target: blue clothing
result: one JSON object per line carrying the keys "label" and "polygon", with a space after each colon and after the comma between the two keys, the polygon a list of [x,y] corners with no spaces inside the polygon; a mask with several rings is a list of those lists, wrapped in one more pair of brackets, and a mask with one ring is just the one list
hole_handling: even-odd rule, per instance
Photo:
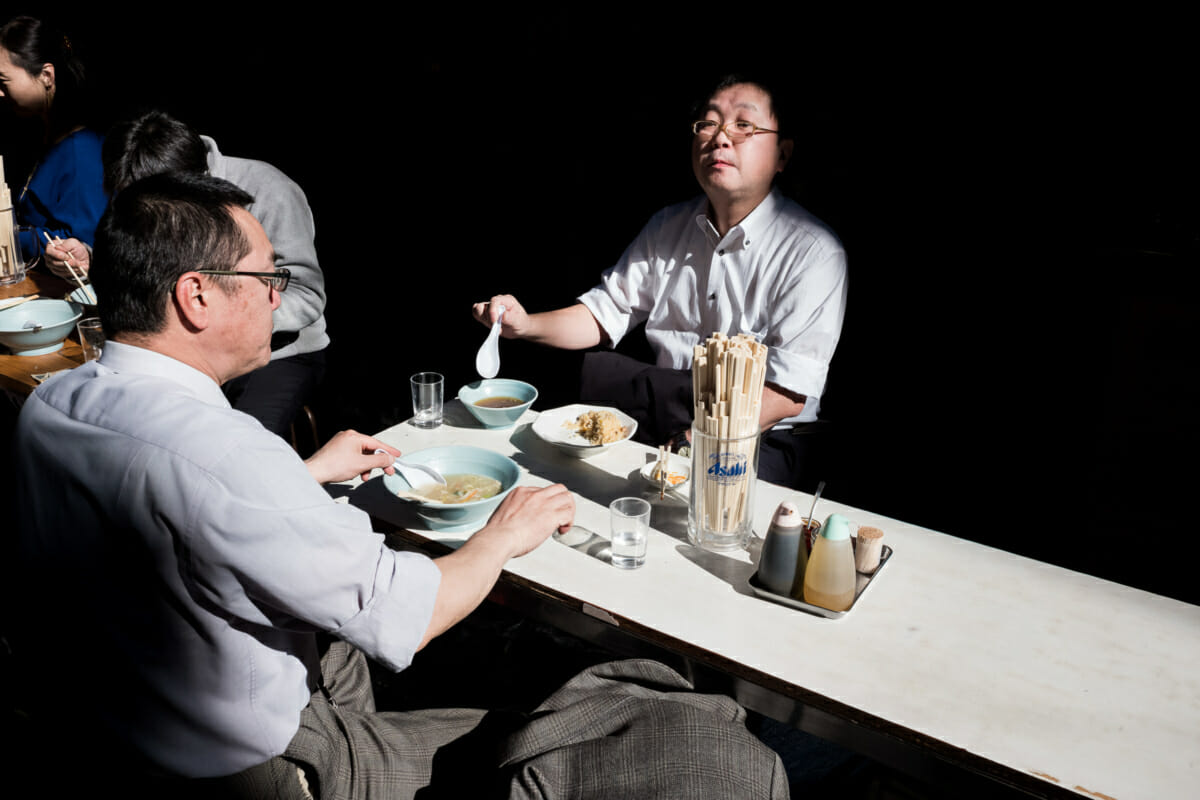
{"label": "blue clothing", "polygon": [[20,194],[16,206],[19,225],[34,227],[34,232],[22,232],[20,245],[28,264],[40,252],[45,243],[45,234],[62,239],[75,238],[91,247],[94,242],[96,227],[107,206],[108,198],[103,186],[102,135],[92,130],[82,129],[71,134],[52,146],[35,167],[32,178]]}

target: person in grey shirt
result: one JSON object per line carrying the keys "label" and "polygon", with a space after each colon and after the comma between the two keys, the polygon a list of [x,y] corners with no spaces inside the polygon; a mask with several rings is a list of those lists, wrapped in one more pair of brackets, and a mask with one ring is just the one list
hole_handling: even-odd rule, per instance
{"label": "person in grey shirt", "polygon": [[290,270],[290,287],[273,315],[271,363],[228,382],[223,388],[234,407],[258,419],[268,430],[286,437],[301,407],[311,399],[325,371],[325,349],[329,343],[324,315],[326,300],[324,278],[316,256],[314,219],[302,188],[285,174],[267,162],[224,155],[212,138],[198,134],[191,126],[162,111],[150,111],[111,127],[102,150],[106,188],[113,195],[136,179],[161,172],[178,171],[210,175],[230,181],[254,197],[249,209],[265,230],[275,252],[274,266]]}

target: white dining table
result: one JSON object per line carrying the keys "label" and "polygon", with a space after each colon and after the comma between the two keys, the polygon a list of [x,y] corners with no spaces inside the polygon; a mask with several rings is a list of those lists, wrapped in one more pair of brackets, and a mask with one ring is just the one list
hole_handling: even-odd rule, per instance
{"label": "white dining table", "polygon": [[[687,539],[687,499],[668,494],[663,500],[638,473],[657,453],[630,441],[589,459],[572,459],[544,442],[530,430],[537,413],[529,410],[512,429],[484,430],[457,402],[450,402],[443,426],[427,430],[403,422],[376,435],[405,452],[448,443],[478,446],[508,455],[522,467],[521,485],[565,484],[576,496],[576,531],[563,539],[556,537],[508,564],[498,590],[515,587],[525,592],[525,609],[581,635],[598,634],[608,642],[624,636],[674,655],[698,675],[725,678],[727,689],[748,707],[929,777],[945,769],[1041,796],[1156,800],[1200,797],[1200,607],[1141,591],[821,498],[815,517],[838,512],[855,524],[879,527],[893,555],[848,614],[833,620],[762,599],[749,587],[758,547],[719,554],[696,548]],[[347,500],[369,511],[378,529],[434,554],[459,545],[471,532],[432,532],[376,478],[342,485]],[[645,566],[634,570],[618,570],[607,561],[608,503],[618,496],[645,496],[653,506]],[[812,496],[760,481],[754,501],[754,531],[762,537],[779,503],[792,499],[806,514]],[[1065,535],[1062,528],[1013,535]],[[1004,489],[997,487],[997,508],[1006,505]]]}

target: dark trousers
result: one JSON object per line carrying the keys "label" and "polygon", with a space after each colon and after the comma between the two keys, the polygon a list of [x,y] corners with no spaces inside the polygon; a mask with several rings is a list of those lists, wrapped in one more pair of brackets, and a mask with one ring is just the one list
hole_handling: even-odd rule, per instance
{"label": "dark trousers", "polygon": [[255,417],[269,430],[284,438],[288,439],[291,424],[303,406],[310,401],[325,372],[325,355],[324,350],[271,361],[265,366],[227,382],[222,388],[233,407]]}

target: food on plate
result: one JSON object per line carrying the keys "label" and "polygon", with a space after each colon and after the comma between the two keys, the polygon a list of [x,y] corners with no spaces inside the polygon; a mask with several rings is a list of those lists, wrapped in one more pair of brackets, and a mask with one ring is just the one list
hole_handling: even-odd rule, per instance
{"label": "food on plate", "polygon": [[626,430],[618,418],[613,412],[605,410],[591,410],[580,415],[573,421],[569,420],[564,422],[564,426],[572,429],[593,445],[600,445],[612,443],[625,438]]}
{"label": "food on plate", "polygon": [[501,488],[500,481],[486,476],[471,474],[445,474],[446,485],[437,484],[419,489],[415,493],[433,502],[448,504],[456,504],[488,499],[498,494]]}
{"label": "food on plate", "polygon": [[[687,480],[687,474],[680,472],[673,472],[668,469],[665,474],[666,483],[671,486],[676,486]],[[652,480],[657,481],[663,480],[663,471],[661,467],[656,467],[652,475]]]}
{"label": "food on plate", "polygon": [[509,396],[494,396],[480,399],[473,405],[486,408],[508,408],[522,405],[525,401],[515,397]]}
{"label": "food on plate", "polygon": [[669,452],[667,446],[660,446],[658,459],[651,471],[650,480],[661,485],[668,484],[673,487],[683,483],[687,478],[687,474],[682,472],[671,472],[669,465]]}

